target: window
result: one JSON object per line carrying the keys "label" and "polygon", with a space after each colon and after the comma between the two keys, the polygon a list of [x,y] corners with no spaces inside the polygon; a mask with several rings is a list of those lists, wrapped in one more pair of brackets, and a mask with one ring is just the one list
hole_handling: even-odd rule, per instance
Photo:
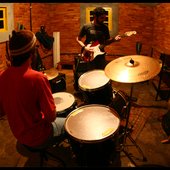
{"label": "window", "polygon": [[0,32],[7,31],[7,8],[5,7],[0,7]]}
{"label": "window", "polygon": [[[110,32],[111,30],[112,32],[112,8],[108,7],[103,7],[106,11],[107,12],[106,17],[106,19],[104,23],[108,26]],[[87,7],[86,10],[86,23],[91,22],[93,19],[92,11],[93,11],[95,7]]]}
{"label": "window", "polygon": [[14,24],[13,9],[13,3],[0,3],[0,43],[3,42],[7,41],[9,40],[9,36],[14,28]]}

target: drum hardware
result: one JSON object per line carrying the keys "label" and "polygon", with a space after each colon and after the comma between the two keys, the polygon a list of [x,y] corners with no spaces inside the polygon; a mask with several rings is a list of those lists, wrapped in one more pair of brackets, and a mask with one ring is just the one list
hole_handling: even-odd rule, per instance
{"label": "drum hardware", "polygon": [[102,104],[107,105],[111,102],[112,96],[112,87],[110,79],[106,76],[104,70],[99,69],[95,69],[95,70],[88,71],[81,75],[78,81],[79,88],[81,93],[82,93],[83,99],[86,104]]}
{"label": "drum hardware", "polygon": [[151,79],[157,75],[160,72],[161,66],[162,65],[160,60],[153,58],[145,56],[139,55],[130,55],[132,56],[128,56],[120,57],[112,61],[106,65],[105,70],[106,75],[112,80],[123,83],[134,83],[143,82],[147,80]]}
{"label": "drum hardware", "polygon": [[123,128],[123,133],[120,135],[123,136],[121,147],[119,151],[123,151],[125,154],[134,165],[137,166],[135,162],[132,158],[130,153],[126,150],[126,146],[128,146],[126,143],[127,138],[129,138],[133,145],[134,146],[138,149],[139,153],[142,155],[143,161],[147,161],[147,160],[142,151],[133,138],[131,137],[130,132],[128,127],[129,123],[129,117],[131,109],[133,96],[132,97],[134,83],[142,82],[150,79],[154,77],[159,73],[161,68],[161,64],[159,60],[153,58],[140,55],[133,55],[131,56],[126,56],[118,58],[112,61],[106,65],[105,69],[105,73],[111,80],[124,83],[131,83],[131,86],[129,99],[128,104],[126,110],[126,122],[124,127]]}
{"label": "drum hardware", "polygon": [[107,106],[98,104],[88,104],[90,105],[86,105],[79,107],[71,112],[67,117],[64,125],[66,133],[68,136],[69,142],[71,146],[72,150],[76,157],[78,162],[80,165],[89,167],[90,166],[104,166],[109,164],[109,160],[111,156],[112,152],[115,147],[116,143],[115,143],[120,123],[120,119],[118,113],[113,109]]}
{"label": "drum hardware", "polygon": [[[142,156],[142,158],[143,162],[147,161],[147,159],[144,155],[144,154],[141,149],[137,144],[135,140],[131,137],[131,134],[133,126],[132,125],[129,129],[129,118],[131,109],[132,101],[130,100],[132,96],[133,88],[133,84],[131,84],[130,97],[126,110],[126,119],[125,117],[126,121],[125,126],[123,126],[123,131],[120,136],[119,139],[123,142],[121,143],[120,144],[120,151],[124,152],[125,154],[133,164],[136,168],[137,166],[136,162],[132,159],[132,155],[129,153],[128,152],[126,149],[126,147],[131,146],[135,146],[138,150],[138,151]],[[131,141],[133,145],[128,145],[126,144],[127,138]]]}
{"label": "drum hardware", "polygon": [[57,118],[58,117],[67,117],[68,114],[72,111],[77,108],[77,101],[76,101],[74,96],[70,93],[66,92],[59,92],[51,94],[53,95],[53,96],[56,107]]}

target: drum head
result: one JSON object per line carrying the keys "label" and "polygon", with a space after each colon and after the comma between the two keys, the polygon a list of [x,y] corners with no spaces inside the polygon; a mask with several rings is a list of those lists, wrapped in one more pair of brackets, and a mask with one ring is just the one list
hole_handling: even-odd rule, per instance
{"label": "drum head", "polygon": [[56,107],[56,111],[59,112],[61,112],[67,109],[68,108],[69,108],[74,104],[75,100],[74,96],[72,94],[65,92],[58,92],[53,94],[52,93]]}
{"label": "drum head", "polygon": [[119,117],[116,111],[104,105],[92,104],[90,105],[85,105],[74,110],[67,116],[65,123],[65,129],[68,134],[76,140],[86,143],[90,143],[102,141],[106,139],[115,133],[119,127],[120,121]]}
{"label": "drum head", "polygon": [[79,87],[83,90],[90,90],[99,88],[103,86],[108,83],[110,79],[106,76],[104,70],[91,70],[93,71],[89,71],[81,75],[78,81]]}

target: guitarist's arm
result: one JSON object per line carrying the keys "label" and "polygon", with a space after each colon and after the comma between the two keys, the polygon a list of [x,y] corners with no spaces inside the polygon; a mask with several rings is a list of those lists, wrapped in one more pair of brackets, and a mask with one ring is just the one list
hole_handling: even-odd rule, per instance
{"label": "guitarist's arm", "polygon": [[100,49],[104,49],[105,46],[109,45],[114,42],[120,41],[121,39],[121,35],[116,35],[116,36],[106,40],[106,42],[104,44],[100,45]]}
{"label": "guitarist's arm", "polygon": [[81,47],[82,47],[82,51],[86,50],[85,51],[93,52],[93,48],[89,46],[86,46],[81,39],[81,37],[76,37],[76,40]]}

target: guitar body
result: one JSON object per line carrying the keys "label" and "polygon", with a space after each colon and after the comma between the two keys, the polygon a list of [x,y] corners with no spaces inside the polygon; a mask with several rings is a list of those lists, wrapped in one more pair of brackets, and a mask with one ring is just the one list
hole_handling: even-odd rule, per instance
{"label": "guitar body", "polygon": [[[93,47],[93,52],[89,52],[85,50],[82,50],[81,55],[82,53],[82,58],[85,62],[89,62],[93,60],[96,56],[101,55],[106,53],[100,50],[100,45],[98,41],[94,41],[92,44],[88,44],[87,47]],[[136,34],[136,31],[128,31],[130,32],[126,32],[122,35],[119,36],[123,37],[126,37]]]}
{"label": "guitar body", "polygon": [[99,47],[100,47],[100,45],[98,41],[93,42],[92,44],[88,44],[87,47],[94,47],[93,50],[93,52],[89,52],[84,50],[82,52],[82,57],[85,62],[87,62],[92,61],[97,55],[101,55],[106,53],[104,52],[102,52]]}

